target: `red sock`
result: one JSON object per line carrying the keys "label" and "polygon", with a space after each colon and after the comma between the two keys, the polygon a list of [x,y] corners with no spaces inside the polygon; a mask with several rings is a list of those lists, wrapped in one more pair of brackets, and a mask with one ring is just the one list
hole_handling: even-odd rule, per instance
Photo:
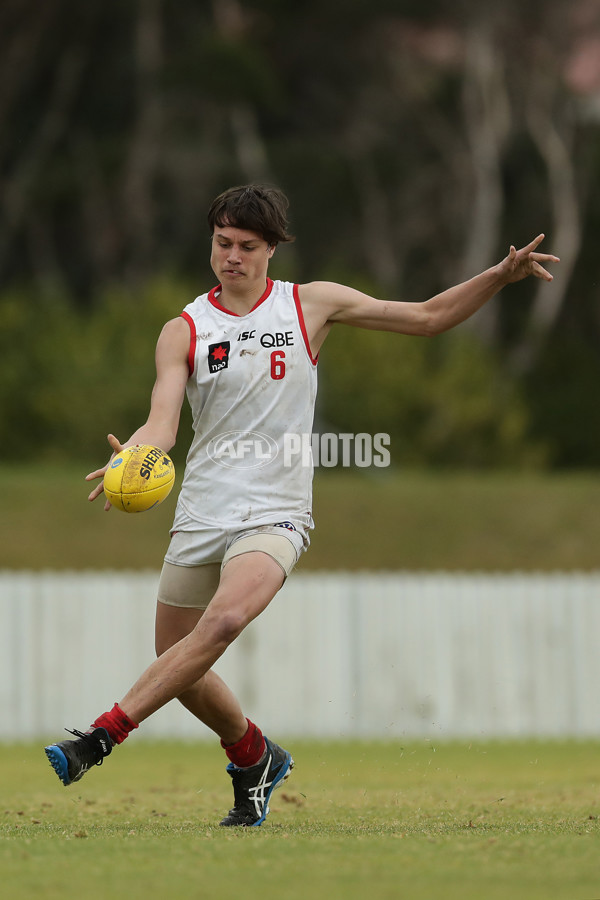
{"label": "red sock", "polygon": [[221,740],[221,745],[225,750],[227,756],[234,765],[241,768],[245,768],[255,765],[260,761],[265,749],[265,741],[261,730],[247,718],[248,728],[244,736],[236,743],[229,745],[225,745]]}
{"label": "red sock", "polygon": [[120,708],[116,702],[112,709],[99,717],[92,723],[92,728],[102,727],[107,731],[114,744],[119,744],[123,742],[130,732],[138,727]]}

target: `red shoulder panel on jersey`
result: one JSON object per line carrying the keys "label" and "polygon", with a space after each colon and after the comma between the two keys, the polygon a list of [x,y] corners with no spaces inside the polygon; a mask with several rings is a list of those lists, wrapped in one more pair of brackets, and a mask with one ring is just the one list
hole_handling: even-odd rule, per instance
{"label": "red shoulder panel on jersey", "polygon": [[312,352],[308,338],[304,317],[299,295],[298,284],[293,284],[293,293],[295,305],[301,331],[303,337],[307,352],[312,363],[317,366],[319,353],[316,357],[313,357]]}
{"label": "red shoulder panel on jersey", "polygon": [[190,328],[190,344],[188,354],[188,368],[190,377],[193,373],[195,364],[196,338],[196,329],[194,321],[188,313],[184,311],[179,315],[187,321]]}

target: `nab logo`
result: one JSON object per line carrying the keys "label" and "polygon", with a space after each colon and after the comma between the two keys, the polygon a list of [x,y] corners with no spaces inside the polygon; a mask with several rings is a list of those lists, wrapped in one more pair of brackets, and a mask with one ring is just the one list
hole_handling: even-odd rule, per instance
{"label": "nab logo", "polygon": [[215,463],[228,468],[250,469],[265,466],[274,460],[278,454],[278,447],[274,440],[265,434],[254,432],[240,432],[232,431],[218,436],[210,441],[207,448],[207,454]]}
{"label": "nab logo", "polygon": [[222,370],[228,368],[230,345],[230,341],[223,341],[218,343],[209,345],[208,350],[208,363],[209,371],[212,375]]}

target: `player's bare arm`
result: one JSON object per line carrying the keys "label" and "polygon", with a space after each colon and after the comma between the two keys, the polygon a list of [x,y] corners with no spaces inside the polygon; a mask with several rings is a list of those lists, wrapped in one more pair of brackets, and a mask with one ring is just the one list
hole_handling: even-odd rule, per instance
{"label": "player's bare arm", "polygon": [[[166,323],[157,342],[155,358],[157,374],[151,397],[150,412],[147,421],[132,434],[128,441],[122,444],[114,435],[109,434],[108,439],[112,452],[110,459],[105,466],[87,475],[86,480],[90,481],[103,478],[110,461],[116,453],[133,444],[150,444],[168,452],[175,443],[188,374],[189,327],[183,318],[179,317]],[[91,501],[95,500],[104,490],[102,480],[87,497]],[[106,503],[105,510],[110,509],[110,504]]]}
{"label": "player's bare arm", "polygon": [[560,261],[552,254],[536,252],[544,237],[543,233],[519,251],[512,245],[506,258],[490,269],[423,302],[386,301],[377,299],[344,285],[324,282],[316,282],[300,286],[300,297],[313,354],[317,353],[332,324],[341,323],[363,328],[423,336],[435,335],[451,329],[471,316],[505,286],[531,275],[549,282],[554,278],[543,265]]}

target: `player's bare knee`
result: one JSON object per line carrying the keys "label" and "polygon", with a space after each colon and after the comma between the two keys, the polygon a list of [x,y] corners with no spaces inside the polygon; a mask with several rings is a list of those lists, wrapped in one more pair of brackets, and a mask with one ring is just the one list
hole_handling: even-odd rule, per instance
{"label": "player's bare knee", "polygon": [[235,610],[227,610],[218,617],[216,624],[216,632],[218,643],[225,643],[229,644],[235,640],[241,633],[249,622],[248,618],[244,615]]}
{"label": "player's bare knee", "polygon": [[208,628],[212,642],[217,645],[228,645],[234,641],[244,629],[250,620],[248,616],[240,610],[227,608],[219,610],[215,608],[210,615],[206,614],[204,618],[203,629],[204,634]]}

